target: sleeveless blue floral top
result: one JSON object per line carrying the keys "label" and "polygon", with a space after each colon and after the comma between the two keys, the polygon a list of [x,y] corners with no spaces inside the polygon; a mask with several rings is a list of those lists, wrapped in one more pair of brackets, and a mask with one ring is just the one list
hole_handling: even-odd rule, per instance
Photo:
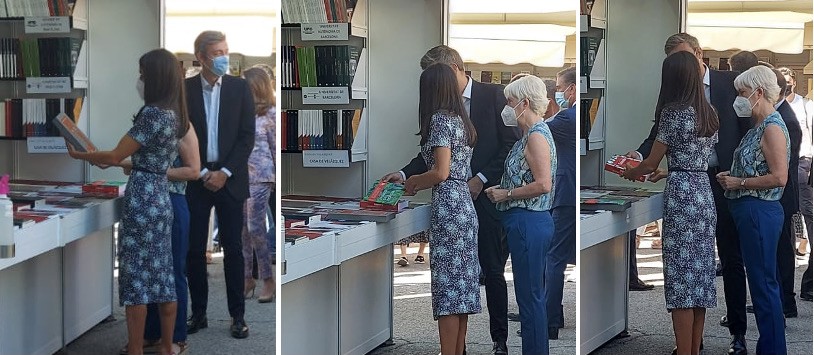
{"label": "sleeveless blue floral top", "polygon": [[[757,177],[769,174],[769,168],[760,145],[766,127],[773,124],[779,126],[784,134],[786,142],[786,158],[788,161],[790,154],[790,142],[787,128],[779,113],[775,111],[766,118],[763,122],[749,130],[741,141],[734,153],[732,166],[730,172],[731,176],[740,178]],[[769,201],[775,201],[779,200],[783,192],[783,186],[778,188],[754,190],[755,189],[740,189],[725,191],[725,197],[729,199],[735,199],[746,196],[750,196]]]}
{"label": "sleeveless blue floral top", "polygon": [[502,189],[515,189],[526,185],[534,181],[534,177],[532,174],[524,153],[530,135],[535,133],[542,134],[546,140],[550,148],[552,190],[548,193],[534,198],[518,200],[509,200],[498,203],[496,207],[500,211],[506,211],[512,208],[523,208],[532,211],[547,211],[551,209],[553,202],[554,192],[554,181],[557,169],[557,158],[555,146],[552,134],[548,126],[544,121],[540,121],[531,127],[527,133],[518,141],[514,145],[507,157],[505,163],[504,173],[502,177],[501,186]]}

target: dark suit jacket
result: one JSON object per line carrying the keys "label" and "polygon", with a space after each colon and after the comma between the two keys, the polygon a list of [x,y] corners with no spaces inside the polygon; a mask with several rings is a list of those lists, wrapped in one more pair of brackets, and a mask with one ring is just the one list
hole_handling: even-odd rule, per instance
{"label": "dark suit jacket", "polygon": [[[503,124],[501,113],[506,104],[506,99],[503,92],[503,85],[483,83],[473,80],[472,85],[470,107],[470,118],[477,132],[477,141],[470,164],[473,176],[481,172],[487,179],[484,189],[499,184],[503,173],[505,160],[514,143],[520,138],[520,130],[515,127],[508,127]],[[428,169],[420,153],[401,171],[408,177],[426,172]],[[482,193],[475,202],[483,205],[497,219],[498,215],[494,204]]]}
{"label": "dark suit jacket", "polygon": [[[732,106],[738,94],[734,86],[734,80],[738,73],[730,71],[719,71],[710,69],[710,101],[718,116],[720,124],[716,149],[720,171],[730,170],[734,151],[747,131],[752,125],[751,118],[739,118],[735,112]],[[654,124],[648,137],[637,150],[645,159],[649,155],[657,133],[657,125]]]}
{"label": "dark suit jacket", "polygon": [[790,157],[787,183],[780,200],[780,202],[787,216],[799,211],[798,169],[799,163],[799,154],[802,137],[802,133],[800,125],[793,110],[786,100],[784,99],[781,104],[777,109],[787,127],[790,141]]}
{"label": "dark suit jacket", "polygon": [[[222,79],[218,124],[218,140],[219,160],[216,165],[227,168],[233,175],[227,179],[224,189],[231,197],[238,201],[242,201],[249,197],[248,162],[249,156],[254,147],[255,131],[255,120],[253,96],[245,80],[235,76],[225,75]],[[198,135],[201,164],[202,169],[207,162],[207,124],[202,91],[201,74],[186,79],[185,84],[189,118]],[[201,181],[190,182],[188,191],[199,191],[204,188]]]}
{"label": "dark suit jacket", "polygon": [[576,176],[575,172],[576,168],[576,148],[575,144],[576,138],[576,110],[575,105],[558,113],[548,124],[551,131],[555,143],[558,167],[556,173],[553,207],[568,206],[576,206]]}

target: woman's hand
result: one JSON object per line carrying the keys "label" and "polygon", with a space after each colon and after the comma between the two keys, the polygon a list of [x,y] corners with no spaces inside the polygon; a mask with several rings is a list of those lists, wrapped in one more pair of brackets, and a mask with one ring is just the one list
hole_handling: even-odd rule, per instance
{"label": "woman's hand", "polygon": [[413,196],[417,193],[418,189],[417,182],[418,184],[418,177],[419,176],[415,175],[407,179],[404,183],[404,191],[405,189],[404,195],[409,196]]}
{"label": "woman's hand", "polygon": [[70,156],[75,159],[79,159],[84,160],[84,157],[86,153],[80,152],[75,149],[72,144],[71,144],[66,140],[65,139],[66,147],[67,147],[69,156]]}
{"label": "woman's hand", "polygon": [[717,174],[716,177],[717,180],[724,190],[734,190],[739,188],[742,180],[741,178],[734,177],[730,176],[730,171],[725,171]]}
{"label": "woman's hand", "polygon": [[485,190],[487,196],[493,203],[497,203],[502,202],[508,200],[508,194],[509,190],[505,189],[501,189],[497,186],[493,186]]}
{"label": "woman's hand", "polygon": [[623,178],[632,181],[637,181],[636,179],[642,175],[642,174],[639,173],[637,168],[628,162],[625,167],[625,170],[619,175]]}
{"label": "woman's hand", "polygon": [[668,171],[666,170],[656,169],[653,173],[652,172],[648,178],[648,181],[655,183],[668,176]]}

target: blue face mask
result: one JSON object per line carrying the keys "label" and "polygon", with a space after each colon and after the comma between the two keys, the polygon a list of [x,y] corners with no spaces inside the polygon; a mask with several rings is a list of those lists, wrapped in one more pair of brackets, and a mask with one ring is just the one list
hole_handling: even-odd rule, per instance
{"label": "blue face mask", "polygon": [[565,98],[565,94],[563,90],[563,92],[556,91],[558,92],[555,92],[555,101],[560,108],[568,108],[569,106],[569,101]]}
{"label": "blue face mask", "polygon": [[229,66],[229,55],[222,55],[212,59],[212,67],[211,69],[214,74],[220,77],[224,75],[228,72]]}

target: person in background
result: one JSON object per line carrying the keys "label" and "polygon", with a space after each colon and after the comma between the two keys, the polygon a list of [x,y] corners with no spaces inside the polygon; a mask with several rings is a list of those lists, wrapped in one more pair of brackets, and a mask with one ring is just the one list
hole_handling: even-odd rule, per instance
{"label": "person in background", "polygon": [[[718,140],[708,162],[708,173],[716,206],[717,220],[715,233],[719,257],[721,259],[727,315],[722,318],[720,324],[729,328],[731,339],[729,353],[733,355],[743,355],[747,353],[745,336],[746,330],[746,281],[738,234],[736,229],[720,184],[715,183],[717,173],[731,166],[734,149],[752,124],[750,118],[738,118],[732,106],[737,96],[733,83],[737,73],[729,71],[720,71],[709,68],[703,63],[703,52],[696,38],[686,33],[679,33],[669,37],[666,41],[664,48],[665,55],[669,55],[679,51],[686,51],[695,55],[699,63],[699,72],[702,76],[706,101],[712,105],[718,116],[719,123]],[[649,155],[658,130],[657,125],[653,125],[649,136],[636,151],[628,152],[628,156],[641,159]]]}
{"label": "person in background", "polygon": [[[519,139],[520,133],[515,127],[506,127],[500,119],[502,110],[506,104],[502,85],[477,82],[466,75],[464,65],[459,53],[450,47],[442,45],[431,49],[421,58],[421,68],[425,69],[435,63],[441,63],[453,68],[467,114],[478,133],[478,139],[475,145],[470,167],[473,176],[467,181],[470,195],[474,202],[478,218],[478,258],[485,283],[491,338],[493,342],[493,354],[507,354],[508,350],[506,343],[508,335],[508,290],[504,274],[509,252],[498,212],[494,204],[482,193],[484,189],[498,184],[504,170],[504,161],[513,144]],[[399,183],[414,175],[428,171],[424,158],[420,154],[400,171],[387,174],[382,180]]]}
{"label": "person in background", "polygon": [[548,106],[543,80],[535,76],[526,76],[508,84],[504,90],[507,102],[502,114],[504,124],[510,127],[519,126],[523,133],[521,139],[516,142],[506,159],[501,185],[488,188],[485,192],[489,199],[497,204],[498,210],[502,212],[502,222],[506,233],[512,260],[512,269],[521,324],[522,354],[549,354],[547,310],[546,312],[546,257],[554,232],[554,223],[550,212],[556,196],[555,177],[557,170],[557,150],[550,130],[542,117]]}
{"label": "person in background", "polygon": [[562,302],[564,282],[564,273],[568,263],[576,264],[576,158],[574,152],[576,152],[576,105],[577,93],[575,68],[571,67],[558,72],[555,88],[555,103],[557,108],[562,110],[547,122],[556,147],[557,157],[557,165],[555,181],[555,191],[551,212],[555,230],[546,256],[545,277],[545,297],[548,320],[548,339],[558,339],[558,329],[565,326]]}
{"label": "person in background", "polygon": [[[812,154],[814,143],[811,138],[814,137],[814,103],[796,93],[797,85],[796,72],[792,69],[783,67],[779,69],[786,79],[788,88],[785,99],[791,107],[795,114],[800,126],[802,135],[798,160],[798,166],[797,177],[799,200],[799,209],[802,215],[808,239],[801,239],[801,240],[796,252],[797,256],[805,256],[814,225],[812,225],[812,195],[811,178]],[[801,291],[801,298],[803,293],[811,294],[811,290],[809,287],[806,291]]]}
{"label": "person in background", "polygon": [[[276,266],[276,242],[275,238],[276,232],[276,227],[277,222],[274,215],[276,210],[276,183],[272,183],[272,191],[269,197],[267,217],[269,221],[269,228],[267,234],[267,240],[270,246],[272,257],[272,264]],[[274,97],[276,103],[276,77],[272,66],[264,63],[260,63],[253,66],[253,67],[263,69],[268,75],[271,81],[272,96]],[[254,262],[253,275],[256,276],[256,272],[257,266],[255,257]],[[276,142],[275,145],[270,147],[272,152],[276,152]],[[270,110],[275,110],[274,114],[276,118],[276,107],[272,106]]]}
{"label": "person in background", "polygon": [[208,285],[205,256],[209,212],[214,205],[218,220],[218,241],[224,253],[224,271],[228,309],[231,319],[230,334],[235,338],[242,339],[248,337],[249,329],[244,318],[245,307],[244,292],[244,260],[242,252],[243,205],[249,194],[248,158],[254,147],[255,131],[255,107],[250,89],[245,80],[226,74],[229,67],[229,50],[225,35],[216,31],[204,31],[196,38],[194,48],[196,58],[203,66],[201,74],[185,80],[187,101],[191,123],[199,134],[199,152],[201,159],[201,180],[188,182],[186,193],[191,215],[190,240],[187,268],[192,314],[187,322],[189,335],[207,327]]}
{"label": "person in background", "polygon": [[747,132],[734,152],[731,170],[717,174],[718,183],[726,190],[725,197],[729,200],[730,208],[736,226],[744,261],[759,334],[756,350],[758,354],[786,354],[785,329],[780,287],[777,276],[777,246],[783,225],[784,211],[779,201],[788,178],[788,165],[790,154],[790,142],[787,128],[775,107],[780,91],[775,74],[770,69],[763,66],[756,66],[739,75],[734,83],[739,95],[733,106],[739,117],[751,117],[756,125]]}
{"label": "person in background", "polygon": [[71,157],[102,166],[121,165],[126,158],[132,156],[132,172],[125,191],[118,244],[119,270],[119,303],[126,307],[126,314],[128,337],[128,355],[142,355],[147,304],[158,304],[161,327],[160,353],[164,355],[175,354],[173,347],[173,325],[176,319],[177,303],[176,285],[173,269],[172,230],[174,217],[167,176],[167,172],[178,154],[178,140],[188,132],[190,125],[187,118],[184,97],[183,75],[176,56],[164,49],[157,49],[144,54],[139,60],[140,76],[136,86],[145,103],[133,120],[133,126],[112,151],[80,152],[68,144],[69,153]]}
{"label": "person in background", "polygon": [[429,241],[426,230],[424,231],[403,239],[397,242],[400,248],[401,257],[397,262],[398,265],[403,267],[409,265],[407,257],[407,249],[411,243],[419,243],[419,248],[416,256],[413,262],[420,264],[425,264],[425,256],[424,258],[425,249]]}
{"label": "person in background", "polygon": [[450,66],[440,63],[429,65],[422,73],[420,79],[419,122],[422,152],[428,170],[424,173],[413,175],[404,182],[405,195],[412,195],[421,190],[432,188],[430,264],[433,317],[438,321],[441,355],[464,355],[468,318],[468,314],[481,313],[480,294],[478,280],[478,219],[472,199],[468,198],[469,189],[467,183],[471,177],[470,162],[477,137],[474,125],[468,118],[459,92],[455,74]]}
{"label": "person in background", "polygon": [[560,107],[557,103],[555,95],[557,91],[556,87],[557,83],[556,80],[546,79],[545,78],[544,82],[546,89],[547,94],[548,104],[546,111],[543,117],[547,122],[552,119],[558,113],[564,108]]}
{"label": "person in background", "polygon": [[749,51],[740,51],[729,58],[728,62],[731,70],[740,73],[752,67],[758,65],[758,58],[753,52]]}
{"label": "person in background", "polygon": [[273,302],[275,296],[274,269],[271,257],[271,252],[267,237],[268,229],[266,221],[269,200],[274,190],[275,172],[275,154],[273,150],[275,146],[275,100],[269,76],[262,68],[251,68],[244,71],[243,76],[248,84],[254,98],[256,121],[255,125],[256,129],[253,149],[248,161],[249,183],[250,195],[245,204],[244,211],[245,218],[242,237],[243,253],[245,264],[245,288],[244,293],[247,299],[254,295],[255,282],[252,276],[252,258],[254,253],[256,257],[259,280],[263,280],[263,290],[257,300],[261,303]]}
{"label": "person in background", "polygon": [[[718,117],[704,97],[704,89],[697,59],[693,54],[685,51],[678,51],[665,58],[662,68],[661,86],[656,111],[658,132],[649,155],[637,166],[626,169],[622,176],[630,180],[655,172],[649,179],[654,182],[667,177],[664,193],[664,210],[662,244],[664,266],[663,270],[666,307],[671,315],[676,344],[673,354],[682,355],[698,355],[702,346],[706,309],[717,306],[717,296],[715,282],[715,228],[717,220],[714,201],[707,171],[708,160],[717,141]],[[669,157],[667,172],[658,171],[658,166],[665,156]]]}

